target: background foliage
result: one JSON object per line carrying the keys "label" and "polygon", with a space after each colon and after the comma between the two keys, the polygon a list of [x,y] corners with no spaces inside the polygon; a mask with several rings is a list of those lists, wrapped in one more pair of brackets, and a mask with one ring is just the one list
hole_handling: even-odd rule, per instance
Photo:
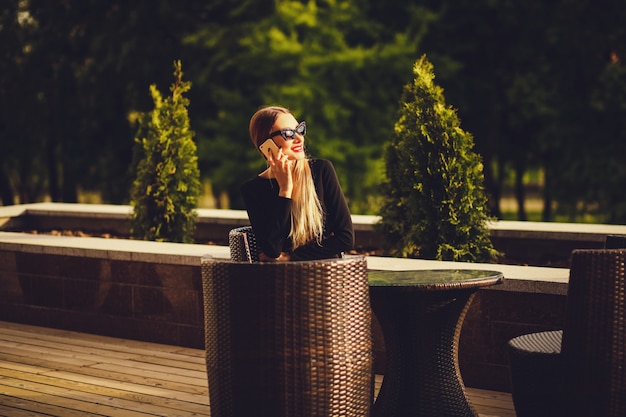
{"label": "background foliage", "polygon": [[544,201],[543,220],[579,220],[592,213],[599,221],[626,223],[626,195],[620,191],[626,181],[626,164],[621,163],[626,145],[626,73],[623,62],[626,53],[626,6],[619,0],[572,0],[515,2],[502,0],[302,0],[190,1],[0,0],[0,197],[5,204],[50,200],[73,202],[94,191],[104,203],[129,203],[133,141],[137,128],[130,115],[149,110],[152,104],[147,86],[154,83],[162,89],[169,85],[171,62],[181,59],[191,83],[189,114],[198,149],[200,173],[219,207],[242,208],[238,184],[263,168],[263,161],[250,144],[247,132],[249,117],[260,105],[277,103],[291,108],[310,128],[309,145],[313,156],[333,159],[354,213],[377,213],[380,206],[380,185],[384,179],[383,146],[391,137],[403,86],[411,80],[412,63],[425,52],[433,63],[448,103],[456,108],[465,129],[474,136],[477,153],[483,157],[485,181],[492,213],[500,216],[500,199],[511,183],[524,220],[528,173],[539,173],[541,197]]}

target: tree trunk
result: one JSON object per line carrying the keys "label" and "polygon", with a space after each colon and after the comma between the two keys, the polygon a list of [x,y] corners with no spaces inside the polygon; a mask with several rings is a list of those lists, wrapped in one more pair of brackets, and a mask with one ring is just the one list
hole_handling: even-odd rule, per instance
{"label": "tree trunk", "polygon": [[542,221],[546,222],[552,220],[552,200],[553,202],[551,187],[552,182],[549,165],[548,163],[544,163],[544,179],[543,196],[543,200]]}
{"label": "tree trunk", "polygon": [[525,208],[525,190],[523,181],[524,171],[524,167],[519,164],[515,168],[515,195],[518,207],[518,220],[523,221],[528,220],[527,214]]}
{"label": "tree trunk", "polygon": [[7,177],[3,171],[0,175],[0,198],[3,206],[12,205],[14,204],[14,195]]}

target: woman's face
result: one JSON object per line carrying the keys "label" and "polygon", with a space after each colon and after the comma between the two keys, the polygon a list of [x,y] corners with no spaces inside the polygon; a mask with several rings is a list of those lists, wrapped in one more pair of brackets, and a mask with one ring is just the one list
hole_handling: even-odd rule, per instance
{"label": "woman's face", "polygon": [[[292,140],[285,140],[282,135],[277,135],[272,138],[277,145],[281,148],[283,153],[291,160],[299,160],[305,158],[304,147],[304,136],[296,132]],[[271,130],[273,132],[279,131],[282,129],[296,129],[299,123],[292,114],[286,113],[280,113],[277,117]]]}

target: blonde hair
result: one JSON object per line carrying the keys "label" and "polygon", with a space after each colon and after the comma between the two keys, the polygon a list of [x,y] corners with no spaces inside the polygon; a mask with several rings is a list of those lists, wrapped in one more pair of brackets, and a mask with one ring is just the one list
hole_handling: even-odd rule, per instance
{"label": "blonde hair", "polygon": [[[324,213],[315,188],[308,159],[295,161],[293,169],[293,187],[291,211],[291,227],[289,235],[294,249],[314,241],[320,243],[323,236]],[[249,127],[250,137],[254,145],[258,148],[267,138],[275,121],[279,114],[284,113],[292,114],[288,109],[277,106],[268,106],[260,109],[252,116]]]}
{"label": "blonde hair", "polygon": [[293,180],[294,184],[292,197],[291,216],[291,230],[289,236],[292,240],[294,249],[304,245],[314,240],[319,244],[321,241],[323,233],[323,210],[314,186],[311,170],[308,159],[296,161],[293,174]]}

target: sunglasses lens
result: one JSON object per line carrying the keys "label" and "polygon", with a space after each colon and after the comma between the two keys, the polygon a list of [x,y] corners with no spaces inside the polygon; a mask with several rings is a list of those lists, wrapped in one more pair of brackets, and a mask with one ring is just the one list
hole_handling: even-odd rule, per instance
{"label": "sunglasses lens", "polygon": [[294,139],[296,134],[302,135],[302,136],[306,135],[306,126],[305,122],[301,122],[295,129],[283,129],[270,134],[270,137],[272,137],[279,134],[286,140],[292,140]]}

